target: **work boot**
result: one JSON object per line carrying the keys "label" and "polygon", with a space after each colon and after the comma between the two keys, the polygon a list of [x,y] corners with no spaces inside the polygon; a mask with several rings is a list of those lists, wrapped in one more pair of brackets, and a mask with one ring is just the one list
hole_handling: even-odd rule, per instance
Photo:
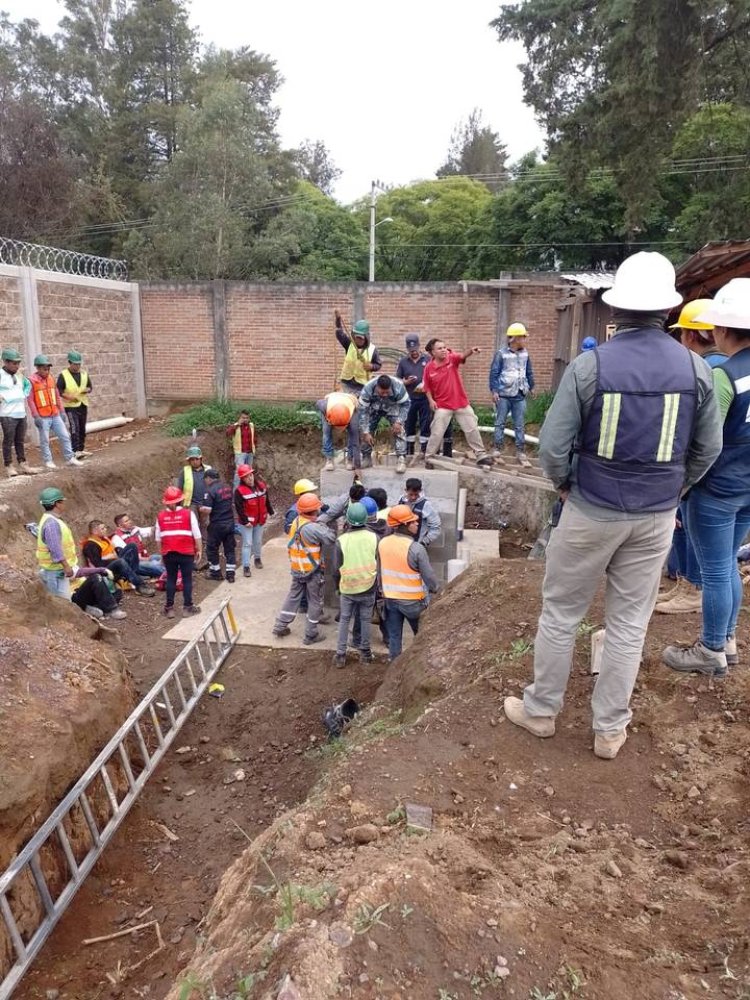
{"label": "work boot", "polygon": [[84,463],[74,456],[66,462],[67,465],[72,466],[82,466]]}
{"label": "work boot", "polygon": [[334,462],[332,458],[328,458],[325,463],[324,468],[325,471],[334,471],[335,465],[334,467]]}
{"label": "work boot", "polygon": [[87,457],[91,457],[92,453],[90,451],[84,450],[80,450],[82,451],[76,453],[76,457],[80,458],[82,459]]}
{"label": "work boot", "polygon": [[291,634],[291,629],[286,626],[279,629],[273,629],[272,634],[277,637],[283,637],[287,636]]}
{"label": "work boot", "polygon": [[141,583],[136,587],[136,591],[140,596],[145,597],[151,597],[155,596],[155,591],[153,587],[146,583]]}
{"label": "work boot", "polygon": [[93,618],[98,619],[102,618],[104,616],[104,612],[99,607],[91,605],[87,605],[84,610],[86,614]]}
{"label": "work boot", "polygon": [[346,665],[346,654],[336,654],[333,658],[333,665],[337,668],[344,668]]}
{"label": "work boot", "polygon": [[658,599],[658,603],[663,603],[673,598],[683,590],[683,578],[679,577],[674,580],[669,578],[665,578],[664,589],[659,592]]}
{"label": "work boot", "polygon": [[373,663],[374,659],[373,653],[369,650],[360,650],[360,661],[364,663]]}
{"label": "work boot", "polygon": [[702,592],[700,588],[691,584],[687,581],[681,581],[683,585],[669,600],[662,599],[655,605],[655,612],[663,614],[674,614],[702,612]]}
{"label": "work boot", "polygon": [[226,581],[229,583],[235,583],[235,570],[226,570]]}
{"label": "work boot", "polygon": [[505,697],[504,706],[505,715],[511,723],[525,729],[539,738],[547,738],[555,735],[555,716],[531,716],[527,714],[522,699],[515,697]]}
{"label": "work boot", "polygon": [[45,468],[49,470],[53,470],[57,469],[57,465],[53,461],[49,461],[44,463]]}
{"label": "work boot", "polygon": [[18,471],[11,465],[5,467],[6,476],[9,478],[14,478],[19,475]]}
{"label": "work boot", "polygon": [[200,614],[201,610],[200,606],[194,605],[184,606],[183,613],[187,615],[195,615]]}
{"label": "work boot", "polygon": [[254,560],[254,564],[255,568],[259,569],[263,569],[263,563],[261,558],[255,558]]}
{"label": "work boot", "polygon": [[346,461],[345,462],[345,468],[350,471],[354,469],[354,465],[351,459],[347,457]]}
{"label": "work boot", "polygon": [[490,467],[493,463],[492,459],[489,455],[485,455],[477,459],[476,463],[478,467],[483,468]]}
{"label": "work boot", "polygon": [[169,606],[164,608],[162,613],[166,618],[171,619],[175,619],[175,612],[173,607]]}
{"label": "work boot", "polygon": [[420,452],[415,454],[410,458],[409,465],[411,467],[423,466],[425,463],[425,453],[420,451]]}
{"label": "work boot", "polygon": [[209,580],[217,581],[221,581],[223,578],[222,573],[220,569],[210,569],[208,575]]}
{"label": "work boot", "polygon": [[395,470],[397,474],[401,474],[405,473],[406,469],[406,465],[404,456],[398,456],[397,459]]}
{"label": "work boot", "polygon": [[27,462],[19,462],[19,468],[21,472],[27,475],[35,475],[41,473],[43,470],[40,468],[29,465]]}
{"label": "work boot", "polygon": [[244,566],[243,569],[243,575],[246,579],[251,577],[251,568],[248,566]]}
{"label": "work boot", "polygon": [[602,734],[595,733],[594,748],[594,752],[596,756],[602,759],[611,759],[615,758],[627,739],[627,731],[624,729],[612,735]]}
{"label": "work boot", "polygon": [[530,468],[532,463],[530,461],[525,452],[520,452],[520,450],[517,454],[517,461],[522,467],[526,468]]}
{"label": "work boot", "polygon": [[736,639],[735,637],[731,637],[726,640],[724,652],[726,657],[727,666],[735,666],[739,664],[739,658]]}
{"label": "work boot", "polygon": [[322,633],[318,632],[313,636],[309,637],[305,637],[303,640],[303,645],[308,646],[318,643],[324,640],[325,637]]}
{"label": "work boot", "polygon": [[[318,620],[318,624],[328,624],[332,621],[330,614],[323,613]],[[338,614],[336,619],[338,622]]]}
{"label": "work boot", "polygon": [[697,673],[711,677],[712,676],[722,677],[726,675],[727,660],[724,652],[713,650],[704,645],[702,641],[698,640],[693,645],[686,647],[672,645],[667,647],[662,654],[662,662],[675,671],[685,673]]}
{"label": "work boot", "polygon": [[127,613],[119,608],[116,608],[104,614],[105,618],[121,620],[127,618]]}

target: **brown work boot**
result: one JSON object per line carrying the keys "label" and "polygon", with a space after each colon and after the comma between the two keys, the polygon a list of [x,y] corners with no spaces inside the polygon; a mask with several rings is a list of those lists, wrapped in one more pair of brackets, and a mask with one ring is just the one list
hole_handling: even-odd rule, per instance
{"label": "brown work boot", "polygon": [[11,464],[5,467],[6,476],[9,478],[14,478],[19,475],[18,471]]}
{"label": "brown work boot", "polygon": [[624,729],[613,734],[601,734],[595,733],[594,748],[594,752],[596,756],[602,759],[614,759],[625,742],[627,738],[627,731]]}
{"label": "brown work boot", "polygon": [[682,585],[669,600],[662,599],[655,605],[655,612],[663,614],[673,614],[702,612],[702,590],[686,581],[681,581]]}
{"label": "brown work boot", "polygon": [[531,716],[527,714],[522,699],[514,697],[506,697],[504,701],[504,708],[505,714],[509,721],[518,726],[525,729],[539,738],[548,738],[555,735],[555,716]]}
{"label": "brown work boot", "polygon": [[35,475],[40,473],[44,471],[43,469],[29,465],[27,462],[19,462],[19,468],[21,472],[27,475]]}
{"label": "brown work boot", "polygon": [[679,577],[675,580],[666,577],[663,583],[660,587],[658,598],[659,603],[669,600],[682,590],[683,578]]}

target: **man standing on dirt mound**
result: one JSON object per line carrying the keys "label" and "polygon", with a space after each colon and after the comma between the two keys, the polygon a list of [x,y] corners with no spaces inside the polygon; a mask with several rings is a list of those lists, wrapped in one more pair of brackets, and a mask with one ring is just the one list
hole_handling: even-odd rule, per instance
{"label": "man standing on dirt mound", "polygon": [[613,287],[605,292],[602,299],[613,308],[616,331],[611,341],[574,359],[567,369],[540,433],[540,461],[564,502],[562,516],[548,544],[542,608],[534,648],[534,678],[521,699],[509,696],[504,703],[506,718],[540,738],[553,737],[569,676],[577,631],[602,579],[606,575],[605,639],[601,667],[592,696],[595,755],[608,760],[615,757],[625,741],[632,713],[629,704],[638,671],[647,627],[655,605],[662,566],[670,546],[676,509],[682,492],[700,480],[721,451],[721,430],[710,370],[701,358],[686,350],[664,331],[667,314],[683,300],[676,290],[673,265],[659,253],[638,252],[619,267]]}

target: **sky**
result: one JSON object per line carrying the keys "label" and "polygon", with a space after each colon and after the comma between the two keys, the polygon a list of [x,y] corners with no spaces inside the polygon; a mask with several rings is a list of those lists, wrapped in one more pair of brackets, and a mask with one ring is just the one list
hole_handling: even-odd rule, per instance
{"label": "sky", "polygon": [[[396,186],[432,176],[445,158],[453,128],[476,107],[482,109],[484,122],[498,132],[513,161],[534,148],[543,149],[543,138],[530,109],[523,104],[520,64],[524,50],[513,42],[500,44],[489,23],[499,12],[501,0],[442,0],[380,0],[370,5],[344,0],[267,0],[262,4],[247,0],[191,0],[191,21],[199,30],[202,43],[232,48],[246,45],[273,58],[285,80],[276,97],[281,111],[279,129],[283,144],[292,148],[306,139],[323,140],[342,175],[335,188],[337,198],[345,203],[369,193],[372,180]],[[57,0],[2,0],[1,6],[15,20],[26,17],[36,18],[46,32],[53,32],[65,9]]]}

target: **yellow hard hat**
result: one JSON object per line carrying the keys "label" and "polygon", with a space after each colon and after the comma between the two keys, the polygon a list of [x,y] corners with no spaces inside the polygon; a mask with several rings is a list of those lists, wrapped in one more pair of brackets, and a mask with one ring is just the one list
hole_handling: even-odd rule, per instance
{"label": "yellow hard hat", "polygon": [[686,329],[710,331],[714,329],[714,324],[697,321],[696,317],[703,313],[709,308],[713,306],[713,300],[709,299],[698,299],[689,302],[684,305],[682,309],[677,323],[670,326],[670,329],[677,329],[682,328]]}
{"label": "yellow hard hat", "polygon": [[301,479],[294,483],[293,491],[296,496],[299,496],[306,493],[316,492],[318,488],[310,479]]}
{"label": "yellow hard hat", "polygon": [[523,337],[527,336],[527,328],[521,323],[512,323],[508,328],[506,334],[507,338],[516,337]]}

